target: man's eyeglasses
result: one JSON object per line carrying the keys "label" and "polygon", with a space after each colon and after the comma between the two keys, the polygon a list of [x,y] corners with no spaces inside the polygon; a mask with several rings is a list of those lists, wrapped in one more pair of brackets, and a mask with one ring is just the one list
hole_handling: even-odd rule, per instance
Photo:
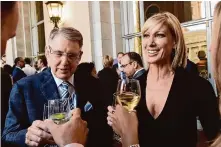
{"label": "man's eyeglasses", "polygon": [[121,65],[121,68],[124,68],[130,64],[134,62],[132,61],[124,65]]}
{"label": "man's eyeglasses", "polygon": [[59,58],[63,56],[64,55],[65,57],[66,55],[68,59],[72,61],[79,60],[80,60],[81,57],[83,53],[81,50],[78,54],[72,53],[66,53],[61,51],[55,50],[51,50],[53,49],[49,46],[48,45],[50,53],[54,55],[55,55],[55,57]]}

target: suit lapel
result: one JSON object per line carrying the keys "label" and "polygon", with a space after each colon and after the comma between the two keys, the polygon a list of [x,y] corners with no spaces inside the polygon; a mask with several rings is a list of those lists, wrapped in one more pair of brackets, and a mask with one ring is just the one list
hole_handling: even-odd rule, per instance
{"label": "suit lapel", "polygon": [[145,73],[145,71],[147,70],[143,69],[141,70],[134,75],[133,78],[134,79],[138,78],[139,77],[144,73]]}
{"label": "suit lapel", "polygon": [[57,86],[53,77],[51,73],[51,69],[49,68],[48,67],[47,71],[43,72],[42,73],[44,77],[43,76],[43,81],[41,87],[40,85],[40,90],[46,99],[47,100],[59,99],[60,97],[59,95]]}

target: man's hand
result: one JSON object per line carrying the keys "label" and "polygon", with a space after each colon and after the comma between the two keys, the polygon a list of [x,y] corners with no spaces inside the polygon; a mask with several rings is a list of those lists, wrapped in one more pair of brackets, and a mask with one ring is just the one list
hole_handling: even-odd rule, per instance
{"label": "man's hand", "polygon": [[76,108],[77,109],[74,109],[72,118],[67,122],[61,125],[59,125],[55,124],[52,120],[45,120],[46,125],[53,137],[53,138],[57,145],[58,145],[61,147],[62,147],[68,144],[74,143],[78,143],[84,145],[85,145],[88,133],[87,122],[81,119],[80,114],[81,116],[81,112],[80,109]]}
{"label": "man's hand", "polygon": [[53,143],[53,141],[49,141],[53,139],[51,134],[46,131],[48,130],[44,122],[40,120],[37,120],[32,123],[32,124],[27,130],[25,142],[28,146],[35,147],[40,146],[38,145],[45,143],[43,142],[48,143]]}
{"label": "man's hand", "polygon": [[108,108],[108,118],[107,116],[108,123],[114,130],[117,134],[121,136],[123,146],[129,146],[133,144],[138,144],[138,120],[135,112],[131,112],[129,113],[123,106],[117,105],[115,111],[110,105]]}

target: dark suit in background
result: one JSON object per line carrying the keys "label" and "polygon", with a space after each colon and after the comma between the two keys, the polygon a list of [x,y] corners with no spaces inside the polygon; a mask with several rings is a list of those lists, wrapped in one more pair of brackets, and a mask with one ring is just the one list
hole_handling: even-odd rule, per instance
{"label": "dark suit in background", "polygon": [[119,78],[117,73],[116,70],[110,69],[112,68],[106,67],[108,68],[103,68],[102,70],[98,72],[98,76],[101,83],[104,96],[105,102],[106,107],[113,104],[113,94],[116,92],[117,88],[118,80]]}
{"label": "dark suit in background", "polygon": [[190,73],[195,75],[199,75],[199,72],[196,64],[188,59],[187,58],[187,63],[186,70]]}
{"label": "dark suit in background", "polygon": [[146,70],[144,68],[142,69],[136,73],[134,74],[132,78],[135,79],[139,78],[141,76],[145,73],[146,73]]}
{"label": "dark suit in background", "polygon": [[12,73],[13,81],[14,83],[23,78],[27,76],[22,69],[21,69],[17,67],[15,67]]}
{"label": "dark suit in background", "polygon": [[4,128],[6,115],[8,111],[8,104],[9,106],[8,102],[10,93],[12,86],[12,81],[10,75],[1,68],[1,133],[2,133]]}
{"label": "dark suit in background", "polygon": [[141,70],[135,74],[133,75],[133,79],[135,79],[139,81],[141,89],[141,97],[144,96],[145,96],[145,90],[147,75],[147,71],[144,69]]}
{"label": "dark suit in background", "polygon": [[86,145],[85,147],[112,147],[112,131],[111,127],[108,126],[106,118],[107,118],[107,108],[105,104],[106,103],[105,101],[106,99],[103,93],[102,87],[100,82],[98,78],[93,77],[91,74],[87,75],[87,73],[79,73],[77,68],[74,77],[74,85],[76,86],[76,90],[78,94],[79,98],[78,100],[79,106],[82,110],[87,102],[90,102],[92,105],[92,109],[88,112],[82,112],[82,119],[86,120],[88,123],[89,132]]}

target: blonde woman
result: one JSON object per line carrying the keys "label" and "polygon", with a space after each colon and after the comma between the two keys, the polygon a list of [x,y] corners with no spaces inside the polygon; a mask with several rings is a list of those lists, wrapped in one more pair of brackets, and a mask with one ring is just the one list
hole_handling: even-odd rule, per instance
{"label": "blonde woman", "polygon": [[113,93],[115,93],[117,88],[118,76],[117,71],[112,68],[113,62],[113,58],[111,56],[107,55],[106,54],[103,58],[103,64],[104,68],[100,71],[98,72],[98,76],[103,89],[103,92],[102,90],[105,100],[104,99],[106,108],[107,106],[112,104],[113,97]]}
{"label": "blonde woman", "polygon": [[[180,147],[196,147],[197,139],[196,118],[198,115],[208,140],[212,140],[215,139],[219,131],[219,113],[217,99],[210,83],[206,80],[198,76],[189,73],[185,70],[187,58],[186,57],[186,49],[183,35],[180,23],[174,15],[168,12],[159,13],[149,18],[145,23],[142,30],[143,40],[142,39],[143,47],[143,54],[149,66],[148,72],[146,78],[146,85],[141,87],[142,95],[141,99],[137,107],[137,114],[139,127],[137,132],[140,146],[145,147],[157,147],[161,146]],[[119,121],[123,119],[115,115],[118,113],[112,113],[113,109],[112,107],[108,107],[109,110],[108,115],[108,124],[112,126],[122,137],[124,143],[125,138],[124,135],[127,129],[123,129],[127,121]],[[132,144],[137,145],[138,140],[134,140]],[[130,126],[134,125],[130,121]],[[132,138],[130,136],[126,138]]]}

